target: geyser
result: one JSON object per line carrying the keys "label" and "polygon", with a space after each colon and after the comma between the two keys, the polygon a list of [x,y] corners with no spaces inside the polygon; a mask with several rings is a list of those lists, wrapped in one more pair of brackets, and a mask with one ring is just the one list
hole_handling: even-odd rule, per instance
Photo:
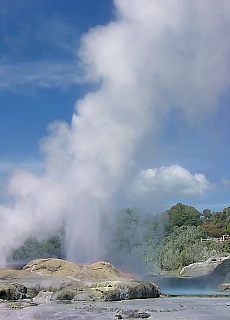
{"label": "geyser", "polygon": [[[10,251],[21,244],[30,235],[41,237],[54,231],[65,222],[67,259],[76,262],[90,261],[103,258],[103,242],[110,239],[103,239],[103,231],[99,230],[100,212],[107,211],[109,206],[129,184],[137,170],[136,153],[149,132],[154,133],[163,126],[165,117],[174,108],[181,111],[193,124],[214,112],[218,106],[218,98],[229,86],[230,48],[230,39],[228,35],[230,21],[229,0],[205,0],[201,1],[179,0],[175,1],[167,0],[115,0],[116,19],[107,25],[95,27],[82,37],[79,58],[84,72],[84,80],[98,84],[97,91],[89,93],[76,103],[76,107],[71,123],[57,122],[50,125],[50,133],[42,142],[41,149],[45,157],[45,171],[40,175],[17,169],[10,178],[8,189],[12,202],[10,206],[0,205],[0,231],[1,235],[0,248],[0,260],[3,265]],[[197,183],[202,184],[202,180],[197,179]]]}

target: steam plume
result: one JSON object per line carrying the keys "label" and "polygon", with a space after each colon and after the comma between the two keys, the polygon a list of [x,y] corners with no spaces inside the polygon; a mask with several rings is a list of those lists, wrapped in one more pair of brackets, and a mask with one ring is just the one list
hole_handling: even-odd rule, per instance
{"label": "steam plume", "polygon": [[11,249],[19,245],[30,235],[41,237],[48,232],[53,232],[65,220],[67,239],[67,258],[74,261],[87,261],[103,257],[102,237],[97,227],[99,215],[119,192],[122,185],[132,174],[132,167],[135,160],[135,152],[147,134],[159,128],[163,118],[173,108],[180,109],[188,120],[194,123],[217,110],[219,97],[229,86],[230,52],[230,8],[228,0],[192,0],[115,0],[116,20],[104,27],[98,26],[83,36],[79,53],[80,60],[85,73],[85,81],[100,84],[98,91],[89,93],[81,100],[77,101],[71,124],[61,122],[50,124],[50,133],[43,141],[41,148],[45,155],[45,173],[40,175],[21,170],[14,171],[9,183],[9,193],[14,201],[12,206],[0,206],[1,225],[0,259],[3,265]]}

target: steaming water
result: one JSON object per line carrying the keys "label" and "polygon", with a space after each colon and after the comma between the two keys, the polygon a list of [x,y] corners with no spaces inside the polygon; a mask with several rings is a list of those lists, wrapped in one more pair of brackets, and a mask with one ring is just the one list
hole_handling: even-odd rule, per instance
{"label": "steaming water", "polygon": [[229,272],[227,271],[229,267],[229,261],[225,260],[222,264],[217,267],[211,274],[201,276],[184,278],[175,277],[167,276],[169,277],[163,276],[148,276],[146,280],[151,281],[157,283],[163,293],[173,295],[223,295],[223,292],[218,292],[217,290],[218,286],[222,283],[229,283]]}
{"label": "steaming water", "polygon": [[119,310],[123,309],[124,311],[135,310],[144,311],[151,314],[151,319],[167,320],[178,319],[194,319],[204,319],[215,320],[213,319],[229,320],[230,310],[230,300],[227,298],[198,298],[174,297],[172,298],[161,298],[141,300],[137,300],[105,303],[86,303],[82,302],[67,304],[60,304],[50,303],[35,307],[31,307],[20,310],[13,310],[7,309],[7,303],[0,305],[0,319],[9,320],[63,320],[82,319],[80,320],[107,319],[115,319],[115,316]]}
{"label": "steaming water", "polygon": [[190,295],[188,296],[195,295],[223,295],[223,293],[216,290],[217,286],[222,282],[217,277],[201,276],[202,277],[193,278],[187,279],[189,278],[166,277],[157,276],[155,277],[150,277],[146,280],[155,282],[161,289],[162,293],[170,295]]}

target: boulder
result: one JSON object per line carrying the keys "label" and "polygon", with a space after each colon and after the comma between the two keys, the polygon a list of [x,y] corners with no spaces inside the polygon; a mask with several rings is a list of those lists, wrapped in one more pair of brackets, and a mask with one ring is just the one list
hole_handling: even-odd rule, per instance
{"label": "boulder", "polygon": [[225,292],[230,293],[230,283],[221,283],[217,288],[217,290],[221,292]]}
{"label": "boulder", "polygon": [[52,294],[51,300],[56,301],[56,300],[61,301],[94,301],[98,300],[97,294],[94,294],[92,287],[91,287],[87,284],[81,282],[75,283],[76,282],[72,282],[62,287],[61,288]]}
{"label": "boulder", "polygon": [[70,283],[70,284],[55,292],[50,300],[62,300],[85,301],[116,301],[133,299],[156,298],[160,296],[160,289],[153,283],[139,281],[135,281],[119,280],[120,281],[99,282],[80,284]]}
{"label": "boulder", "polygon": [[151,314],[148,312],[136,310],[125,310],[122,309],[115,315],[115,319],[141,319],[146,318],[144,319],[151,317]]}
{"label": "boulder", "polygon": [[1,284],[0,282],[0,299],[5,300],[15,300],[22,299],[26,298],[27,288],[23,285],[15,283],[6,282],[2,282]]}
{"label": "boulder", "polygon": [[136,281],[118,280],[120,281],[113,281],[98,283],[94,290],[100,293],[99,301],[114,301],[134,299],[157,298],[160,296],[160,288],[155,284],[150,282]]}

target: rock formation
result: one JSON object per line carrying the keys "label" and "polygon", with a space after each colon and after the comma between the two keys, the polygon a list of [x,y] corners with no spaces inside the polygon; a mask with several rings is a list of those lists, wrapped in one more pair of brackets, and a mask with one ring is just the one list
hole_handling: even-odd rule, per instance
{"label": "rock formation", "polygon": [[101,261],[90,264],[84,266],[80,266],[71,262],[58,259],[53,259],[38,259],[30,261],[21,271],[17,270],[4,269],[0,270],[0,299],[11,300],[29,298],[39,303],[45,300],[94,301],[110,301],[132,299],[154,298],[160,296],[160,290],[158,286],[151,282],[145,282],[132,279],[124,278],[125,273],[118,270],[111,264],[106,262]]}
{"label": "rock formation", "polygon": [[23,268],[24,271],[28,271],[42,275],[60,277],[68,277],[76,279],[116,279],[121,278],[119,271],[111,264],[107,262],[100,261],[86,265],[82,266],[73,263],[65,260],[49,258],[50,259],[36,259],[31,261],[25,266]]}
{"label": "rock formation", "polygon": [[230,287],[230,257],[218,257],[212,258],[204,262],[200,262],[192,264],[188,266],[184,267],[180,273],[180,277],[198,279],[198,281],[205,283],[206,281],[206,285],[213,286],[215,287],[217,291],[228,292]]}
{"label": "rock formation", "polygon": [[224,265],[229,264],[230,264],[230,257],[217,257],[215,258],[211,258],[204,262],[199,262],[191,264],[185,267],[181,270],[180,275],[182,277],[195,277],[202,276],[210,274],[215,270],[217,269],[220,271],[225,269]]}

